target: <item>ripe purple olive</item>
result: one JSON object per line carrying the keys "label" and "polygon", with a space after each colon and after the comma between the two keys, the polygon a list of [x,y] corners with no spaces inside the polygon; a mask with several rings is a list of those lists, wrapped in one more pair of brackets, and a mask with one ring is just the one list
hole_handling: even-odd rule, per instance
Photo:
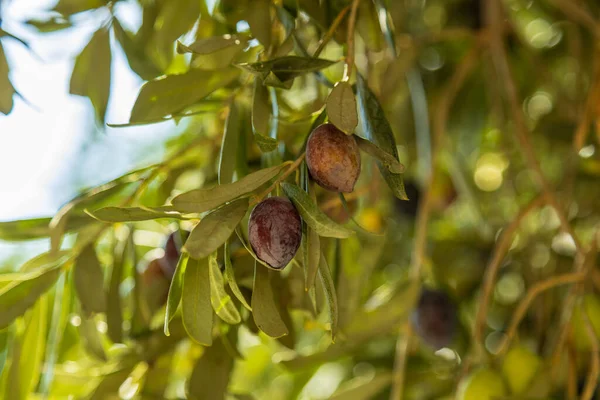
{"label": "ripe purple olive", "polygon": [[142,274],[142,288],[148,307],[152,313],[160,308],[167,300],[170,283],[170,278],[166,276],[162,266],[162,258],[158,259],[158,258],[150,261]]}
{"label": "ripe purple olive", "polygon": [[334,124],[323,124],[314,129],[308,140],[306,148],[306,163],[312,177],[323,188],[337,192],[341,192],[348,193],[354,191],[354,186],[359,176],[361,168],[361,160],[358,146],[353,136],[345,134],[333,125]]}
{"label": "ripe purple olive", "polygon": [[189,235],[189,231],[183,230],[177,230],[169,235],[164,247],[165,254],[159,261],[160,265],[165,276],[170,280],[172,279],[181,254],[180,250]]}
{"label": "ripe purple olive", "polygon": [[454,337],[457,325],[457,318],[455,306],[450,298],[445,292],[428,289],[423,289],[415,311],[412,313],[412,320],[415,330],[424,342],[437,350],[448,346],[452,341]]}
{"label": "ripe purple olive", "polygon": [[275,269],[282,269],[293,259],[300,245],[302,236],[301,227],[301,218],[293,204],[286,197],[270,197],[259,203],[251,212],[248,227],[248,234],[250,243],[258,258]]}

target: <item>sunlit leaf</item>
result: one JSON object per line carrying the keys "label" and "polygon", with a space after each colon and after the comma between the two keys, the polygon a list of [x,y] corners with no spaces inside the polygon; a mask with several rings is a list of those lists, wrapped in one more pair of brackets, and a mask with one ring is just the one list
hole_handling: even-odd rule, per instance
{"label": "sunlit leaf", "polygon": [[224,246],[224,259],[225,269],[224,276],[232,292],[235,296],[242,304],[245,307],[250,311],[252,311],[251,307],[246,300],[239,287],[236,281],[232,263],[230,257],[230,249],[229,242],[226,242]]}
{"label": "sunlit leaf", "polygon": [[89,245],[80,253],[75,262],[73,273],[74,283],[78,297],[80,300],[82,308],[85,313],[100,313],[106,311],[106,296],[104,288],[104,275],[93,245]]}
{"label": "sunlit leaf", "polygon": [[321,252],[318,274],[324,289],[327,302],[328,310],[330,321],[330,327],[332,336],[332,340],[335,340],[338,324],[338,305],[335,284],[331,275],[331,272],[325,258]]}
{"label": "sunlit leaf", "polygon": [[183,54],[183,53],[206,54],[210,54],[231,46],[239,45],[247,42],[247,37],[240,35],[234,35],[226,34],[226,35],[202,38],[189,45],[185,45],[178,41],[177,44],[177,52]]}
{"label": "sunlit leaf", "polygon": [[357,400],[368,400],[373,398],[391,384],[393,375],[389,372],[380,372],[371,379],[365,382],[362,378],[360,383],[352,385],[347,385],[337,390],[330,398],[336,400],[350,399]]}
{"label": "sunlit leaf", "polygon": [[19,376],[20,380],[19,386],[21,399],[27,399],[32,392],[34,392],[40,377],[45,349],[48,318],[48,300],[46,295],[43,295],[25,318],[25,323],[26,327],[23,336],[20,362],[19,366],[20,372]]}
{"label": "sunlit leaf", "polygon": [[[269,123],[271,115],[271,108],[269,102],[269,96],[267,88],[261,83],[259,79],[255,79],[254,84],[254,89],[252,115],[252,124],[255,142],[258,145],[262,152],[269,152],[274,150],[277,145],[277,140],[269,136]],[[277,123],[275,120],[273,123]]]}
{"label": "sunlit leaf", "polygon": [[107,328],[107,336],[115,343],[121,343],[123,339],[122,325],[123,325],[122,305],[120,289],[123,278],[123,272],[124,266],[128,252],[128,246],[129,240],[123,242],[119,242],[114,246],[113,253],[113,261],[111,270],[110,281],[107,298],[106,316]]}
{"label": "sunlit leaf", "polygon": [[216,314],[224,321],[230,324],[237,324],[241,322],[241,317],[237,309],[230,296],[226,293],[224,284],[225,284],[217,259],[217,253],[212,253],[209,257],[209,268],[211,291],[211,303]]}
{"label": "sunlit leaf", "polygon": [[308,290],[314,287],[319,266],[321,253],[320,241],[319,236],[315,230],[311,228],[308,228],[306,237],[307,243],[307,260],[306,258],[307,265],[305,266],[306,270],[306,275],[305,290],[309,291]]}
{"label": "sunlit leaf", "polygon": [[185,219],[185,217],[180,213],[176,211],[165,211],[159,208],[155,209],[147,207],[106,207],[92,211],[86,210],[87,214],[100,221],[109,222],[129,222],[150,220],[164,218]]}
{"label": "sunlit leaf", "polygon": [[334,124],[339,129],[348,134],[352,134],[357,126],[358,122],[357,106],[355,97],[351,85],[347,82],[343,81],[336,84],[330,93],[327,99],[327,114],[330,122]]}
{"label": "sunlit leaf", "polygon": [[240,110],[240,106],[233,100],[228,110],[229,111],[225,126],[225,130],[223,134],[221,149],[219,156],[219,163],[218,178],[219,184],[227,184],[232,182],[235,170],[236,170],[236,155],[243,121],[241,120],[242,110]]}
{"label": "sunlit leaf", "polygon": [[191,257],[198,259],[206,257],[221,246],[231,235],[245,214],[248,208],[248,198],[244,198],[234,201],[216,210],[209,214],[200,221],[192,231],[183,248],[183,250],[189,253]]}
{"label": "sunlit leaf", "polygon": [[[108,29],[100,28],[93,36],[77,58],[72,73],[70,83],[70,93],[76,95],[84,96],[89,98],[95,110],[96,118],[100,121],[104,121],[109,99],[111,82],[111,60],[110,37]],[[88,79],[91,75],[95,79]]]}
{"label": "sunlit leaf", "polygon": [[118,393],[119,388],[132,372],[135,364],[131,363],[126,363],[125,365],[121,366],[114,371],[112,371],[103,376],[101,381],[88,397],[88,400],[105,400]]}
{"label": "sunlit leaf", "polygon": [[107,361],[107,356],[102,342],[102,338],[95,322],[93,318],[84,316],[81,317],[81,322],[79,327],[79,331],[81,335],[85,349],[92,355],[98,359],[103,361]]}
{"label": "sunlit leaf", "polygon": [[[399,158],[394,136],[389,123],[386,118],[383,110],[377,99],[368,87],[366,82],[359,72],[357,74],[357,87],[359,110],[361,118],[362,129],[365,134],[367,139],[372,142],[385,152],[391,154],[399,162]],[[379,162],[378,165],[380,171],[395,196],[403,200],[408,200],[405,190],[402,175],[391,173],[386,166]]]}
{"label": "sunlit leaf", "polygon": [[248,175],[241,179],[231,184],[218,185],[208,189],[198,189],[187,192],[177,196],[172,200],[173,207],[181,212],[198,213],[211,210],[227,202],[252,192],[271,180],[280,173],[284,165],[277,166],[260,170]]}
{"label": "sunlit leaf", "polygon": [[270,274],[275,274],[279,272],[272,271],[259,265],[255,265],[254,287],[251,301],[253,312],[253,317],[255,322],[259,329],[269,336],[276,338],[289,334],[289,331],[282,319],[278,309],[276,305],[271,281]]}
{"label": "sunlit leaf", "polygon": [[318,235],[326,237],[342,238],[346,238],[354,234],[351,230],[340,225],[333,221],[319,209],[306,193],[296,185],[284,182],[281,185],[284,191],[294,204],[303,219]]}
{"label": "sunlit leaf", "polygon": [[13,94],[16,92],[9,78],[9,68],[2,44],[0,42],[0,113],[7,114],[12,110],[13,106]]}
{"label": "sunlit leaf", "polygon": [[131,113],[130,122],[140,122],[145,120],[161,118],[179,111],[196,103],[216,90],[229,84],[239,76],[239,71],[232,68],[215,71],[191,70],[186,73],[178,75],[171,75],[148,82],[141,88]]}
{"label": "sunlit leaf", "polygon": [[198,360],[191,373],[188,383],[188,390],[189,398],[195,400],[220,400],[226,398],[228,384],[234,363],[233,359],[227,352],[221,340],[217,340],[211,347],[205,349],[202,355]]}
{"label": "sunlit leaf", "polygon": [[189,255],[186,253],[182,253],[178,261],[175,272],[172,279],[169,290],[165,315],[164,331],[168,337],[170,334],[169,325],[175,314],[181,300],[182,295],[184,274],[189,260]]}
{"label": "sunlit leaf", "polygon": [[333,61],[322,59],[306,57],[290,56],[286,56],[262,62],[238,64],[238,66],[259,77],[265,81],[271,72],[279,81],[284,82],[288,81],[298,76],[323,69],[336,63],[338,61]]}
{"label": "sunlit leaf", "polygon": [[183,323],[186,331],[193,340],[201,344],[208,346],[212,345],[213,309],[211,303],[211,293],[208,260],[204,259],[198,261],[190,258],[184,273],[184,277],[182,295],[182,307]]}

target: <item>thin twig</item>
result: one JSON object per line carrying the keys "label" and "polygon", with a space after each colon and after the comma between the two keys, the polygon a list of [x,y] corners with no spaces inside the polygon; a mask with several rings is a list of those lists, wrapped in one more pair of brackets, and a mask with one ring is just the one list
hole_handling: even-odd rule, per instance
{"label": "thin twig", "polygon": [[303,153],[292,163],[291,163],[289,168],[281,175],[275,180],[271,186],[264,191],[258,195],[254,197],[250,203],[250,206],[253,206],[259,203],[265,197],[276,188],[278,184],[279,184],[284,180],[297,169],[305,158],[305,153]]}
{"label": "thin twig", "polygon": [[509,327],[498,348],[497,355],[502,355],[508,349],[511,342],[517,331],[519,325],[534,299],[541,293],[552,288],[562,285],[580,282],[588,275],[582,271],[575,272],[551,277],[532,286],[528,291],[526,295],[517,307],[510,322]]}
{"label": "thin twig", "polygon": [[313,58],[317,58],[331,39],[335,33],[335,32],[339,26],[350,9],[350,4],[349,6],[344,7],[336,17],[333,22],[329,29],[323,37],[319,42],[316,50],[313,55]]}
{"label": "thin twig", "polygon": [[[372,183],[359,188],[352,192],[345,195],[346,201],[350,201],[361,197],[361,196],[372,192]],[[327,211],[335,208],[342,205],[342,200],[338,197],[333,197],[322,204],[319,208],[323,211]]]}
{"label": "thin twig", "polygon": [[490,298],[493,290],[496,277],[502,261],[510,248],[515,234],[523,219],[533,210],[540,206],[543,202],[543,196],[538,196],[521,210],[509,225],[502,233],[501,237],[495,246],[493,256],[490,262],[486,268],[481,294],[478,301],[479,307],[476,317],[473,333],[473,345],[477,346],[482,344],[482,334]]}
{"label": "thin twig", "polygon": [[567,400],[577,400],[577,372],[576,353],[573,347],[572,342],[570,337],[567,352],[568,361],[569,367],[568,365],[567,388]]}
{"label": "thin twig", "polygon": [[410,323],[407,323],[403,333],[398,339],[396,345],[394,366],[393,373],[393,378],[394,384],[392,388],[392,392],[390,396],[390,400],[401,400],[403,396],[404,385],[406,365],[406,361],[412,335],[412,329]]}
{"label": "thin twig", "polygon": [[345,76],[349,79],[351,77],[354,64],[354,55],[355,57],[354,43],[355,29],[358,7],[360,0],[353,0],[350,17],[348,22],[347,43],[347,54],[346,61],[347,67]]}
{"label": "thin twig", "polygon": [[503,19],[503,13],[500,0],[492,0],[487,3],[487,22],[490,28],[490,47],[492,58],[499,76],[499,80],[504,88],[506,97],[509,102],[515,128],[513,131],[519,144],[529,168],[533,170],[537,181],[541,189],[545,196],[547,202],[555,211],[559,219],[561,227],[564,231],[570,234],[574,241],[577,248],[581,247],[579,240],[569,223],[567,218],[550,187],[550,185],[545,177],[537,160],[528,136],[528,129],[521,105],[522,103],[519,98],[518,89],[508,62],[508,55],[506,51],[501,28],[501,24]]}
{"label": "thin twig", "polygon": [[594,397],[594,393],[598,385],[598,380],[600,369],[600,352],[598,338],[596,334],[589,318],[588,313],[583,304],[582,305],[582,315],[587,335],[591,343],[590,361],[590,365],[583,392],[582,391],[581,400],[590,400]]}

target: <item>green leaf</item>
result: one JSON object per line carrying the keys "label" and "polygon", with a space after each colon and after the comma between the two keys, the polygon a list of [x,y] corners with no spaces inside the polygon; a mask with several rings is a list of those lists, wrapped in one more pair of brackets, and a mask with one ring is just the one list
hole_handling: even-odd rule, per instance
{"label": "green leaf", "polygon": [[135,364],[129,363],[131,365],[127,365],[122,368],[104,375],[101,381],[93,391],[85,400],[105,400],[113,398],[118,392],[120,387],[129,376],[134,368]]}
{"label": "green leaf", "polygon": [[286,165],[282,164],[277,166],[260,170],[248,175],[241,179],[231,184],[218,185],[208,189],[198,189],[187,192],[177,196],[172,200],[173,206],[176,210],[183,212],[194,213],[199,213],[211,210],[225,203],[252,192],[278,175]]}
{"label": "green leaf", "polygon": [[97,328],[96,324],[93,318],[84,316],[81,316],[81,323],[79,327],[79,331],[86,351],[97,358],[102,361],[106,361],[108,360],[105,352],[100,333]]}
{"label": "green leaf", "polygon": [[170,336],[169,325],[175,315],[176,312],[182,297],[183,281],[184,275],[189,259],[189,255],[186,253],[182,253],[179,259],[170,285],[167,302],[165,316],[164,331],[166,336]]}
{"label": "green leaf", "polygon": [[114,246],[113,255],[113,261],[107,299],[106,319],[107,325],[107,336],[115,343],[123,343],[122,326],[123,322],[122,307],[120,291],[121,283],[123,279],[123,269],[128,251],[128,246],[129,240],[119,242]]}
{"label": "green leaf", "polygon": [[336,84],[330,93],[327,99],[326,105],[329,121],[335,125],[339,129],[349,135],[353,133],[358,123],[357,104],[351,85],[348,82],[342,81]]}
{"label": "green leaf", "polygon": [[131,114],[130,122],[140,122],[164,117],[177,112],[198,102],[216,90],[233,82],[239,75],[239,71],[229,68],[217,71],[190,70],[186,73],[178,75],[171,75],[148,82],[141,88]]}
{"label": "green leaf", "polygon": [[328,216],[323,213],[311,199],[306,192],[296,185],[284,182],[281,185],[284,191],[294,204],[303,219],[310,228],[314,229],[319,236],[339,238],[346,238],[352,235],[353,231],[332,221]]}
{"label": "green leaf", "polygon": [[315,230],[307,227],[307,236],[306,234],[307,242],[307,265],[305,266],[306,270],[305,278],[306,276],[305,287],[306,291],[314,287],[319,266],[320,260],[321,251],[320,244],[320,240],[319,236]]}
{"label": "green leaf", "polygon": [[225,130],[223,135],[221,149],[219,159],[218,182],[220,184],[227,184],[232,182],[235,170],[236,170],[237,149],[242,128],[241,123],[242,123],[240,106],[233,100],[228,110],[229,111],[225,126]]}
{"label": "green leaf", "polygon": [[183,250],[189,253],[192,258],[200,259],[206,257],[221,246],[231,235],[239,223],[246,213],[249,203],[247,198],[243,198],[234,201],[212,212],[202,219],[193,229],[183,248]]}
{"label": "green leaf", "polygon": [[40,32],[43,33],[53,32],[72,27],[72,23],[67,19],[57,16],[52,16],[42,19],[31,19],[26,21],[25,23],[34,27]]}
{"label": "green leaf", "polygon": [[222,341],[218,340],[212,347],[206,348],[194,367],[190,376],[188,383],[188,394],[190,399],[195,400],[221,400],[227,398],[227,389],[231,373],[234,365],[234,361],[227,351]]}
{"label": "green leaf", "polygon": [[254,139],[256,143],[262,152],[265,153],[271,152],[277,148],[277,139],[273,138],[257,133],[254,134]]}
{"label": "green leaf", "polygon": [[190,259],[187,264],[184,275],[182,298],[182,307],[183,323],[186,331],[193,340],[203,345],[208,346],[212,346],[213,309],[211,303],[211,293],[208,260],[204,259],[200,261]]}
{"label": "green leaf", "polygon": [[215,252],[209,256],[209,270],[211,290],[211,301],[214,311],[221,319],[229,324],[237,324],[241,322],[241,317],[237,309],[230,296],[225,292],[224,281],[217,259],[217,253]]}
{"label": "green leaf", "polygon": [[231,46],[236,46],[244,44],[247,42],[247,37],[243,35],[236,35],[226,34],[226,35],[210,37],[200,39],[189,45],[185,45],[178,41],[177,42],[177,52],[180,54],[189,53],[206,55],[204,54],[211,54]]}
{"label": "green leaf", "polygon": [[36,302],[39,297],[54,285],[60,273],[60,269],[56,268],[47,269],[39,271],[36,275],[27,280],[19,282],[14,282],[0,289],[0,330],[11,324],[14,319],[20,316]]}
{"label": "green leaf", "polygon": [[354,135],[355,139],[360,149],[370,155],[374,157],[383,165],[388,169],[390,173],[395,174],[400,174],[404,173],[405,169],[404,165],[397,160],[393,155],[383,150],[376,145],[369,141],[364,139],[357,135]]}
{"label": "green leaf", "polygon": [[[359,109],[361,117],[362,129],[365,133],[368,140],[372,142],[385,152],[390,154],[399,162],[398,153],[393,133],[382,108],[374,94],[369,89],[363,77],[357,72],[357,88]],[[387,167],[378,161],[378,166],[381,173],[395,196],[403,200],[408,200],[404,186],[402,174],[394,174],[389,171]]]}
{"label": "green leaf", "polygon": [[115,36],[127,58],[128,63],[132,71],[139,75],[143,80],[150,80],[161,74],[161,72],[147,56],[144,51],[144,46],[134,40],[133,34],[124,29],[117,18],[113,18],[112,26],[113,26]]}
{"label": "green leaf", "polygon": [[102,268],[96,254],[93,244],[90,244],[82,250],[75,262],[73,273],[74,285],[83,310],[86,314],[95,313],[101,313],[106,311],[106,297],[104,289],[104,277]]}
{"label": "green leaf", "polygon": [[274,295],[272,286],[270,274],[279,273],[262,267],[255,263],[254,287],[252,297],[252,301],[253,317],[255,322],[259,329],[269,336],[274,338],[278,338],[290,334],[283,320],[275,303]]}
{"label": "green leaf", "polygon": [[264,47],[268,51],[271,45],[272,39],[272,26],[271,17],[270,0],[253,0],[251,5],[248,9],[245,17],[250,27],[252,34]]}
{"label": "green leaf", "polygon": [[306,57],[290,56],[286,56],[262,62],[237,64],[239,67],[257,76],[266,81],[271,72],[276,79],[282,82],[290,81],[296,77],[307,73],[317,71],[335,64],[338,61],[333,61],[322,59]]}
{"label": "green leaf", "polygon": [[39,300],[32,310],[25,316],[25,329],[22,341],[21,355],[19,364],[20,392],[20,398],[25,399],[29,398],[30,394],[34,393],[40,376],[45,349],[48,314],[48,301],[47,296],[43,295]]}
{"label": "green leaf", "polygon": [[393,374],[389,372],[381,372],[365,383],[364,379],[360,379],[361,383],[357,385],[348,386],[348,385],[337,390],[330,398],[330,400],[341,400],[345,399],[362,400],[368,400],[373,398],[391,384],[393,376]]}
{"label": "green leaf", "polygon": [[252,125],[254,136],[254,140],[261,150],[263,152],[269,152],[274,150],[277,146],[277,139],[268,136],[269,132],[269,123],[271,115],[271,108],[269,104],[269,94],[267,88],[261,83],[259,79],[255,79],[254,84],[254,89],[252,115]]}
{"label": "green leaf", "polygon": [[72,15],[81,12],[101,7],[107,4],[107,0],[60,0],[54,8],[54,12],[55,11],[63,15]]}
{"label": "green leaf", "polygon": [[327,302],[331,328],[332,338],[334,342],[337,331],[338,321],[338,307],[335,286],[329,267],[323,254],[321,252],[318,274],[323,286]]}
{"label": "green leaf", "polygon": [[227,281],[232,292],[235,296],[242,304],[245,307],[250,311],[252,311],[251,307],[246,300],[239,287],[236,281],[232,263],[231,264],[229,242],[226,242],[224,246],[224,257],[225,271],[224,276],[226,281]]}
{"label": "green leaf", "polygon": [[110,39],[109,30],[102,28],[96,32],[77,58],[73,70],[70,81],[70,93],[76,95],[84,96],[90,99],[95,110],[97,119],[103,123],[109,99],[111,82],[111,60]]}
{"label": "green leaf", "polygon": [[176,211],[165,211],[159,208],[156,209],[147,207],[105,207],[92,211],[86,210],[87,214],[99,221],[115,223],[116,222],[142,221],[165,218],[186,219],[182,214]]}
{"label": "green leaf", "polygon": [[9,68],[7,60],[1,42],[0,44],[0,113],[6,114],[10,113],[13,107],[13,94],[15,93],[15,89],[9,79]]}

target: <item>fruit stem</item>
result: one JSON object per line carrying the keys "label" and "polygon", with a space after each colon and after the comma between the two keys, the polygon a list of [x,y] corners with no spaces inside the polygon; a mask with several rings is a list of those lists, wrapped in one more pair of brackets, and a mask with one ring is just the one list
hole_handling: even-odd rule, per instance
{"label": "fruit stem", "polygon": [[284,180],[300,166],[305,157],[306,152],[303,152],[289,167],[281,176],[274,181],[272,185],[263,192],[256,196],[250,203],[250,207],[251,207],[257,204],[261,201],[271,192]]}
{"label": "fruit stem", "polygon": [[338,27],[350,9],[350,4],[340,11],[340,13],[336,17],[331,26],[324,36],[319,42],[318,47],[314,53],[312,58],[317,58],[330,40],[333,36]]}

